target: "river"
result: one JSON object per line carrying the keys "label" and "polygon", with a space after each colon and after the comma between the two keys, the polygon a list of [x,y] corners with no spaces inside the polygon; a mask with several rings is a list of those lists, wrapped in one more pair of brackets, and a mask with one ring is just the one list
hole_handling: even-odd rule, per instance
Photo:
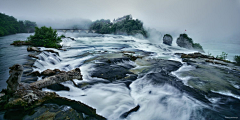
{"label": "river", "polygon": [[[74,33],[65,33],[57,32],[64,35],[73,37],[75,40],[64,38],[62,44],[67,51],[51,49],[58,52],[59,56],[54,53],[43,52],[38,55],[40,59],[35,61],[33,65],[33,70],[41,72],[47,69],[59,69],[64,71],[68,71],[79,67],[83,76],[83,80],[74,80],[79,86],[75,87],[72,82],[65,82],[61,84],[70,89],[67,90],[60,90],[44,88],[43,91],[53,91],[64,97],[82,102],[96,109],[97,113],[111,120],[123,119],[132,120],[175,120],[185,120],[189,119],[193,120],[200,119],[225,119],[228,117],[239,117],[240,110],[238,106],[240,106],[240,93],[239,91],[240,81],[234,77],[231,81],[231,85],[222,87],[217,87],[216,81],[223,82],[222,78],[213,78],[218,75],[210,74],[213,82],[197,84],[190,82],[186,82],[186,78],[191,81],[195,74],[188,74],[186,73],[194,72],[195,68],[182,62],[180,58],[173,53],[192,53],[193,51],[180,48],[176,46],[171,47],[163,44],[154,44],[147,40],[129,36],[113,35],[84,34]],[[5,82],[8,77],[8,68],[16,63],[23,64],[30,59],[27,55],[29,54],[26,50],[27,46],[16,47],[8,45],[15,40],[24,40],[31,34],[18,34],[0,37],[1,44],[0,45],[0,60],[1,72],[0,85],[1,89],[7,87]],[[136,59],[128,56],[134,56],[142,59]],[[134,112],[130,112],[132,108],[136,108]],[[52,48],[45,48],[41,47],[41,50]],[[206,77],[204,75],[198,77],[202,78]],[[214,87],[214,90],[208,87]]]}

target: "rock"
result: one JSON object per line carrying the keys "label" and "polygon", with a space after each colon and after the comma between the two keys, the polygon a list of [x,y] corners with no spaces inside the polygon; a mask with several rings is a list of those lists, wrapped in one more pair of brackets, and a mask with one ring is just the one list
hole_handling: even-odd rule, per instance
{"label": "rock", "polygon": [[11,44],[9,45],[14,45],[18,46],[23,45],[31,45],[31,43],[27,41],[22,41],[18,40],[20,41],[15,41]]}
{"label": "rock", "polygon": [[193,49],[193,48],[192,45],[193,47],[193,43],[192,39],[187,36],[187,34],[180,34],[180,36],[178,37],[176,42],[178,46],[189,49]]}
{"label": "rock", "polygon": [[27,51],[35,51],[40,52],[39,48],[35,47],[32,47],[28,46]]}
{"label": "rock", "polygon": [[39,71],[35,71],[33,72],[32,72],[28,74],[27,75],[27,76],[30,75],[40,76],[41,75]]}
{"label": "rock", "polygon": [[32,57],[38,59],[40,59],[38,57],[32,54],[27,55],[30,57]]}
{"label": "rock", "polygon": [[210,56],[205,55],[198,52],[196,53],[190,54],[186,54],[182,53],[181,56],[181,58],[209,58]]}
{"label": "rock", "polygon": [[68,119],[73,120],[82,120],[84,119],[82,114],[80,114],[75,110],[73,109],[69,106],[64,105],[60,106],[56,104],[46,104],[40,107],[35,108],[34,111],[35,111],[33,115],[28,116],[27,115],[25,119],[29,120],[38,119],[47,119],[60,120],[64,120]]}
{"label": "rock", "polygon": [[59,57],[59,53],[53,50],[43,50],[45,51],[53,53],[56,53]]}
{"label": "rock", "polygon": [[68,37],[66,37],[72,40],[76,40],[74,38]]}
{"label": "rock", "polygon": [[63,73],[65,72],[52,76],[48,77],[42,80],[37,81],[33,83],[30,83],[30,86],[36,88],[40,89],[41,88],[49,86],[55,84],[63,82],[70,80],[76,79],[81,80],[82,80],[82,77],[81,72],[79,68],[75,68],[77,69]]}
{"label": "rock", "polygon": [[125,66],[119,65],[114,64],[117,62],[122,62],[124,60],[128,61],[131,59],[127,58],[115,58],[111,59],[103,59],[99,60],[103,63],[95,64],[95,69],[96,70],[92,71],[91,76],[94,77],[102,78],[107,80],[112,81],[119,80],[124,78],[127,77],[127,74],[133,74],[133,73],[129,71],[130,69],[134,67],[135,66],[129,65],[131,64],[127,65],[123,65]]}
{"label": "rock", "polygon": [[56,74],[57,73],[53,70],[48,69],[46,70],[40,73],[42,74],[40,75],[49,76]]}
{"label": "rock", "polygon": [[65,49],[61,48],[57,49],[59,50],[68,51]]}
{"label": "rock", "polygon": [[131,111],[126,112],[119,117],[121,118],[125,118],[130,114],[133,112],[139,111],[137,110],[141,107],[138,105],[137,106],[130,110]]}
{"label": "rock", "polygon": [[69,91],[70,89],[70,88],[65,86],[61,84],[52,84],[54,85],[47,86],[47,88],[55,91],[59,91],[64,90]]}
{"label": "rock", "polygon": [[190,38],[189,38],[187,34],[179,34],[181,35],[177,38],[177,42],[176,40],[178,46],[188,49],[192,49],[196,50],[200,52],[204,52],[203,48],[202,47],[199,43],[193,43],[193,40]]}
{"label": "rock", "polygon": [[[74,70],[56,75],[30,84],[24,83],[20,83],[20,79],[22,74],[23,68],[21,65],[17,64],[10,68],[10,76],[7,82],[8,84],[8,90],[2,90],[2,93],[0,97],[0,111],[6,110],[4,117],[7,119],[50,119],[48,118],[55,119],[84,119],[103,120],[107,119],[97,114],[96,115],[96,110],[80,102],[61,97],[54,92],[41,91],[40,88],[59,83],[65,81],[75,79],[82,79],[81,72],[79,68],[74,69]],[[47,108],[46,104],[50,103],[48,107]],[[55,71],[61,71],[56,69]],[[56,105],[57,106],[53,106],[53,104]]]}
{"label": "rock", "polygon": [[21,82],[21,77],[23,73],[23,66],[19,64],[16,64],[9,68],[10,70],[9,72],[10,76],[6,82],[7,82],[8,86],[7,87],[7,91],[10,93],[14,93],[17,89],[18,91],[20,80]]}
{"label": "rock", "polygon": [[172,45],[172,40],[173,42],[172,36],[168,34],[165,34],[163,38],[163,43],[170,46]]}

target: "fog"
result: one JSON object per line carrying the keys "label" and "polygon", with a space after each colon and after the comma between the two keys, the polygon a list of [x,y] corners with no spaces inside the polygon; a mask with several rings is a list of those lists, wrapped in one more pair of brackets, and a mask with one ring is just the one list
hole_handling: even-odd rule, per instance
{"label": "fog", "polygon": [[73,28],[84,29],[89,29],[90,26],[92,22],[90,19],[75,18],[71,19],[64,19],[61,18],[57,19],[49,19],[38,21],[37,24],[39,27],[44,26],[51,27],[55,29],[61,29],[70,28],[75,29]]}
{"label": "fog", "polygon": [[[40,25],[46,24],[47,25],[60,26],[68,26],[80,19],[84,21],[101,19],[114,19],[124,15],[131,14],[135,18],[142,20],[145,26],[145,27],[154,28],[161,32],[162,35],[166,33],[172,34],[174,38],[185,31],[196,42],[202,43],[203,42],[231,42],[240,44],[240,0],[169,0],[123,0],[119,1],[115,0],[0,0],[0,12],[10,15],[22,20],[28,19],[29,20],[35,21]],[[67,22],[65,21],[76,21],[74,22]]]}

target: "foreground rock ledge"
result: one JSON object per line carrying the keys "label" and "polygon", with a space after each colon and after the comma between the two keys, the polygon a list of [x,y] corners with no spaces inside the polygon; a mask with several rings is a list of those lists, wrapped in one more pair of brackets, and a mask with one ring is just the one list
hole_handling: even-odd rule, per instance
{"label": "foreground rock ledge", "polygon": [[78,101],[71,100],[63,97],[61,97],[54,92],[50,92],[42,91],[40,89],[54,84],[59,83],[70,80],[77,79],[81,80],[82,78],[81,72],[79,68],[74,69],[74,70],[63,73],[58,74],[29,84],[25,83],[21,83],[20,81],[23,70],[21,65],[17,64],[16,64],[11,67],[10,68],[10,76],[7,82],[8,86],[6,90],[3,90],[0,99],[0,111],[5,110],[10,111],[8,110],[13,110],[18,109],[26,111],[34,109],[45,104],[51,103],[52,104],[65,105],[69,106],[80,114],[81,113],[86,115],[93,119],[102,120],[107,119],[97,114],[96,113],[96,109],[94,109],[85,104]]}

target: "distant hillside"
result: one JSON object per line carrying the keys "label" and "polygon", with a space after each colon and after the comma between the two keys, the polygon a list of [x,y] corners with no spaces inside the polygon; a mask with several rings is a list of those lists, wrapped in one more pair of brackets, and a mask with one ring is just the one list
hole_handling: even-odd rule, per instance
{"label": "distant hillside", "polygon": [[17,19],[12,16],[9,16],[2,13],[0,13],[0,36],[3,36],[12,34],[21,33],[34,32],[34,30],[37,25],[35,22],[32,22],[28,20],[22,21],[17,21]]}
{"label": "distant hillside", "polygon": [[131,15],[128,15],[124,16],[115,20],[112,22],[109,20],[103,20],[105,19],[98,20],[92,23],[92,24],[89,29],[96,30],[96,33],[107,34],[119,34],[134,35],[138,33],[143,35],[144,37],[148,37],[147,32],[143,27],[143,23],[139,20],[138,19],[134,20]]}

